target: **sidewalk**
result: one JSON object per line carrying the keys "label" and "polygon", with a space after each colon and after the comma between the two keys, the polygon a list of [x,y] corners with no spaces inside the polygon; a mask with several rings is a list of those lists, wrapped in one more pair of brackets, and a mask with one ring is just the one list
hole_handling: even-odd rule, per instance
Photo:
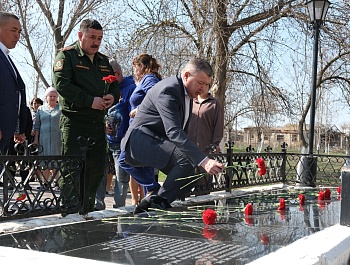
{"label": "sidewalk", "polygon": [[[113,209],[113,204],[115,203],[114,200],[114,195],[109,195],[107,193],[104,201],[106,205],[106,209],[108,210],[109,209]],[[126,205],[124,206],[129,206],[133,205],[131,203],[131,194],[132,193],[128,192],[126,200]]]}

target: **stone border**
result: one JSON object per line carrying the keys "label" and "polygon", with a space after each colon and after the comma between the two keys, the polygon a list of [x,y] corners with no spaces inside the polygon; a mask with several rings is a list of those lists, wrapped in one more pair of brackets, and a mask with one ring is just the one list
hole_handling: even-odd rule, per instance
{"label": "stone border", "polygon": [[304,237],[285,247],[279,249],[269,254],[251,262],[247,265],[275,264],[292,265],[342,265],[349,264],[350,252],[350,227],[343,226],[337,224],[309,236]]}

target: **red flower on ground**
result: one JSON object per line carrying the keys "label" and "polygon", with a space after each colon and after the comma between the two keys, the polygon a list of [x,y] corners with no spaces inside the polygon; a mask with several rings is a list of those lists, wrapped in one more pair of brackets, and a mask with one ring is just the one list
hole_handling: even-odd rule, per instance
{"label": "red flower on ground", "polygon": [[269,237],[263,234],[261,236],[261,241],[263,245],[267,245],[269,242]]}
{"label": "red flower on ground", "polygon": [[340,194],[341,194],[341,187],[340,185],[337,189],[337,193]]}
{"label": "red flower on ground", "polygon": [[254,217],[247,215],[246,216],[244,219],[245,221],[249,226],[253,224],[254,222]]}
{"label": "red flower on ground", "polygon": [[341,192],[342,188],[340,185],[337,189],[338,196],[337,199],[340,200],[341,198]]}
{"label": "red flower on ground", "polygon": [[18,198],[17,196],[16,201],[20,201],[25,200],[26,196],[26,194],[22,193],[24,194],[19,193]]}
{"label": "red flower on ground", "polygon": [[323,210],[325,209],[326,205],[324,201],[323,200],[319,200],[318,202],[319,204],[319,208]]}
{"label": "red flower on ground", "polygon": [[258,175],[261,176],[265,175],[267,170],[266,171],[266,167],[265,162],[263,158],[257,158],[256,161],[258,168]]}
{"label": "red flower on ground", "polygon": [[204,209],[202,216],[203,222],[207,225],[212,225],[216,223],[217,214],[214,210],[210,209],[206,209],[205,211]]}
{"label": "red flower on ground", "polygon": [[329,188],[326,188],[326,189],[324,193],[325,197],[325,200],[330,200],[331,198],[331,192]]}
{"label": "red flower on ground", "polygon": [[216,228],[212,228],[204,227],[203,232],[203,236],[208,239],[211,239],[217,235],[217,230]]}
{"label": "red flower on ground", "polygon": [[282,220],[286,220],[285,219],[286,212],[284,208],[283,210],[279,210],[280,215],[280,219]]}
{"label": "red flower on ground", "polygon": [[318,200],[321,201],[325,200],[325,191],[324,190],[320,190],[318,194]]}
{"label": "red flower on ground", "polygon": [[280,198],[279,203],[279,204],[278,210],[285,210],[286,208],[285,202],[284,198]]}
{"label": "red flower on ground", "polygon": [[300,205],[304,205],[305,203],[305,195],[303,194],[299,194],[298,197]]}
{"label": "red flower on ground", "polygon": [[253,207],[251,203],[249,203],[245,206],[244,211],[245,215],[252,215],[253,211]]}

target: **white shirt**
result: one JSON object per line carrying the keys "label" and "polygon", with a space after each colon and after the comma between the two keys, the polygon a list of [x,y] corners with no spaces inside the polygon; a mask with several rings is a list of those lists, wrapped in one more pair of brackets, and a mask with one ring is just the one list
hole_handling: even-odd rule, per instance
{"label": "white shirt", "polygon": [[10,51],[1,41],[0,43],[0,48],[3,52],[5,55],[5,56],[8,60],[17,78],[17,74],[13,65],[10,60],[9,55]]}
{"label": "white shirt", "polygon": [[183,128],[184,129],[189,118],[190,106],[190,100],[191,100],[188,94],[187,93],[186,89],[184,89],[185,97],[185,115],[184,119]]}

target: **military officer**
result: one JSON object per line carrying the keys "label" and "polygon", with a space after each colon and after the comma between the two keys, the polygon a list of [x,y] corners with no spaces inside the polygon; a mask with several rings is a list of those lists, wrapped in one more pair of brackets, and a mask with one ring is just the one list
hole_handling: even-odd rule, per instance
{"label": "military officer", "polygon": [[[91,19],[85,19],[81,23],[77,41],[72,45],[62,49],[57,55],[54,62],[53,68],[54,78],[53,76],[54,85],[59,93],[59,97],[61,112],[60,126],[62,134],[62,149],[63,155],[72,155],[83,154],[77,142],[77,137],[93,138],[95,143],[90,151],[86,163],[88,167],[88,172],[86,176],[88,184],[89,211],[93,211],[95,197],[96,191],[102,179],[104,171],[106,150],[107,151],[104,120],[104,114],[109,107],[117,103],[119,96],[118,82],[113,82],[108,84],[102,78],[114,74],[113,70],[109,63],[108,57],[98,52],[103,36],[103,31],[102,27],[98,21]],[[73,179],[66,170],[62,175],[60,185],[64,202],[76,202],[75,198],[80,195],[79,190],[78,179]]]}

